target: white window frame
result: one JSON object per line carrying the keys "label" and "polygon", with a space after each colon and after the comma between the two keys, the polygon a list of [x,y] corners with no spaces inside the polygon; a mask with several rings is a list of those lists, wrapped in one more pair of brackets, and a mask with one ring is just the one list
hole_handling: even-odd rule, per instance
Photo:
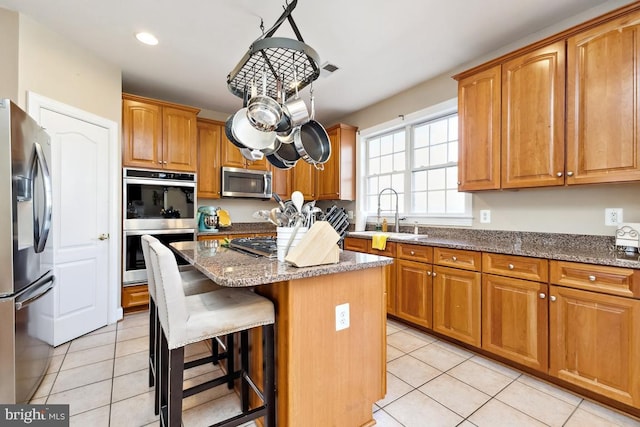
{"label": "white window frame", "polygon": [[[357,167],[357,198],[356,203],[357,215],[367,215],[367,222],[378,222],[377,209],[365,210],[366,204],[366,169],[367,159],[366,140],[405,127],[407,136],[411,134],[410,130],[411,126],[457,112],[457,99],[454,98],[410,114],[400,116],[396,119],[359,131],[357,139],[358,158]],[[407,155],[405,159],[406,163],[405,173],[408,186],[405,187],[404,212],[400,216],[407,219],[400,221],[400,225],[412,225],[416,223],[422,225],[447,226],[464,226],[471,227],[473,222],[472,197],[471,193],[465,193],[465,212],[460,214],[419,214],[410,212],[410,192],[411,156]],[[379,221],[386,217],[389,223],[393,225],[394,217],[394,212],[382,211]],[[412,151],[412,146],[408,144],[407,149]]]}

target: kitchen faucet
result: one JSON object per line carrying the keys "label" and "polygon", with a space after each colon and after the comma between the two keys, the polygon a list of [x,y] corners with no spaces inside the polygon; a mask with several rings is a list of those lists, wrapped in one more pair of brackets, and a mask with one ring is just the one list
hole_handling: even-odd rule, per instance
{"label": "kitchen faucet", "polygon": [[377,209],[378,222],[379,222],[381,214],[381,197],[382,193],[388,190],[394,193],[395,195],[395,232],[399,232],[399,222],[398,199],[398,194],[394,189],[389,187],[390,188],[385,188],[380,191],[378,195],[378,211]]}

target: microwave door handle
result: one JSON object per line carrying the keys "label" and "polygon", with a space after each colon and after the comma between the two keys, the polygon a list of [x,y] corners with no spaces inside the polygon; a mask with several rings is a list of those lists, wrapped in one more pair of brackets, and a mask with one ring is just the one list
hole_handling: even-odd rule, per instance
{"label": "microwave door handle", "polygon": [[39,225],[38,212],[35,211],[37,207],[35,202],[33,206],[34,212],[34,247],[36,254],[43,251],[51,228],[52,212],[52,187],[51,178],[44,154],[41,146],[38,142],[34,142],[34,149],[31,161],[31,185],[35,185],[34,179],[38,174],[38,165],[42,173],[42,180],[44,192],[44,205],[42,226]]}

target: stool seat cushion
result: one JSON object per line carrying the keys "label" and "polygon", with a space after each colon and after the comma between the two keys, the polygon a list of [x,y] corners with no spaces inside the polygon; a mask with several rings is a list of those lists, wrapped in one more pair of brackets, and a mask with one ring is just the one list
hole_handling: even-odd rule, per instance
{"label": "stool seat cushion", "polygon": [[156,282],[156,302],[159,318],[167,339],[169,349],[176,349],[195,342],[275,322],[275,317],[273,303],[266,298],[262,297],[247,289],[228,288],[196,295],[185,296],[183,285],[176,261],[171,250],[159,242],[150,242],[151,262]]}

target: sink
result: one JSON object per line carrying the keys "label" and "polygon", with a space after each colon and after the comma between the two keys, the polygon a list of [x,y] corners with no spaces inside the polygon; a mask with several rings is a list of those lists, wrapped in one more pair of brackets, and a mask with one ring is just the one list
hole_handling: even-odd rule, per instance
{"label": "sink", "polygon": [[380,234],[383,233],[387,235],[389,239],[407,241],[424,241],[428,239],[428,236],[425,234],[418,234],[418,235],[410,233],[383,232],[383,231],[359,231],[355,232],[351,232],[348,234],[355,237],[359,236],[364,237],[371,237],[376,234]]}

